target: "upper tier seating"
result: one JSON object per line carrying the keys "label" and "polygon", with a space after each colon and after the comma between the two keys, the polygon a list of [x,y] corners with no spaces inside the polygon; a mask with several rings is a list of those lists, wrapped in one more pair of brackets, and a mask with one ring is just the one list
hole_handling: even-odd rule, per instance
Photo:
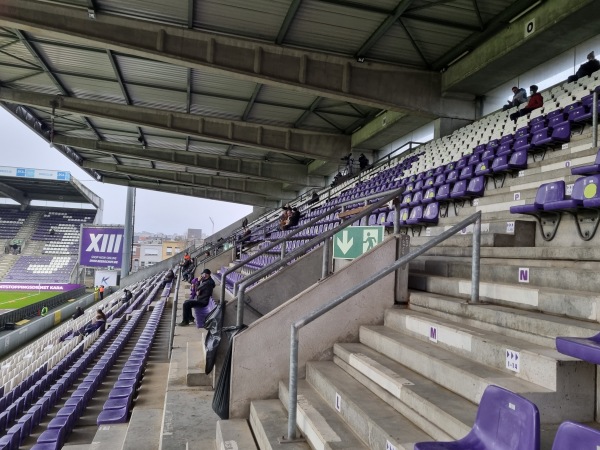
{"label": "upper tier seating", "polygon": [[45,241],[47,242],[42,252],[45,254],[77,254],[80,236],[80,225],[93,223],[95,211],[59,210],[45,212],[39,222],[38,226],[31,238],[32,240]]}
{"label": "upper tier seating", "polygon": [[21,227],[25,222],[29,214],[29,211],[21,211],[17,209],[7,208],[0,208],[0,239],[11,239],[15,237]]}

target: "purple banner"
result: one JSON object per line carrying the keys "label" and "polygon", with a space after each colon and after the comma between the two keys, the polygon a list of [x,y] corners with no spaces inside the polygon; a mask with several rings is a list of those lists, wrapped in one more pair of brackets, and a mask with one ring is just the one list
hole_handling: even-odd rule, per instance
{"label": "purple banner", "polygon": [[80,288],[83,285],[75,284],[44,284],[22,283],[0,283],[0,291],[48,291],[65,292]]}
{"label": "purple banner", "polygon": [[86,267],[107,268],[112,267],[117,268],[121,267],[124,237],[124,228],[112,227],[99,227],[82,227],[81,239],[80,265]]}

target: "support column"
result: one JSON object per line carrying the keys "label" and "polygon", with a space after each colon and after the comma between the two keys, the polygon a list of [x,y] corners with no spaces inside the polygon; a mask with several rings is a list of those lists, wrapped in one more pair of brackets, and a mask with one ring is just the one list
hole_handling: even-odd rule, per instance
{"label": "support column", "polygon": [[125,221],[123,252],[121,271],[121,278],[125,277],[130,273],[132,254],[132,247],[134,228],[135,197],[135,188],[132,187],[128,187],[127,192],[126,214]]}

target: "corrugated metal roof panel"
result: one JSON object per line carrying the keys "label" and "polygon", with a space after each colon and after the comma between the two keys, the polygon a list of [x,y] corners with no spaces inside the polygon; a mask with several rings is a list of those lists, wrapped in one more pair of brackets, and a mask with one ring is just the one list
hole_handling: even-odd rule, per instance
{"label": "corrugated metal roof panel", "polygon": [[252,159],[264,159],[266,155],[270,153],[269,151],[263,150],[247,147],[239,147],[235,146],[229,153],[230,156],[245,158]]}
{"label": "corrugated metal roof panel", "polygon": [[364,1],[350,0],[345,3],[350,4],[356,4],[357,8],[365,7],[366,9],[371,8],[389,12],[391,13],[396,8],[398,4],[398,0],[372,0]]}
{"label": "corrugated metal roof panel", "polygon": [[98,10],[117,14],[130,16],[155,21],[178,24],[187,24],[188,10],[188,0],[172,0],[168,1],[160,0],[94,0]]}
{"label": "corrugated metal roof panel", "polygon": [[70,46],[64,46],[47,43],[35,43],[37,49],[41,55],[51,68],[59,72],[69,72],[69,73],[116,79],[116,77],[105,51],[94,50],[74,47]]}
{"label": "corrugated metal roof panel", "polygon": [[193,94],[191,112],[195,114],[206,115],[210,116],[238,120],[240,120],[248,102],[205,96],[206,95]]}
{"label": "corrugated metal roof panel", "polygon": [[253,93],[257,83],[251,81],[241,80],[225,75],[207,71],[195,70],[192,71],[192,91],[207,95],[226,96],[236,98],[244,98],[249,100]]}
{"label": "corrugated metal roof panel", "polygon": [[72,129],[74,130],[63,131],[60,133],[70,137],[76,137],[90,139],[96,139],[97,137],[93,131],[89,129]]}
{"label": "corrugated metal roof panel", "polygon": [[293,125],[300,116],[302,115],[303,111],[298,109],[293,109],[263,104],[255,103],[250,113],[248,120],[257,123],[258,123],[288,127]]}
{"label": "corrugated metal roof panel", "polygon": [[194,27],[256,38],[271,41],[275,41],[290,5],[290,0],[204,0],[196,3],[194,22]]}
{"label": "corrugated metal roof panel", "polygon": [[216,143],[212,143],[200,141],[190,141],[189,150],[195,152],[208,154],[219,155],[224,155],[227,150],[230,146],[228,144]]}
{"label": "corrugated metal roof panel", "polygon": [[330,132],[332,131],[332,126],[324,120],[315,114],[311,114],[306,117],[302,123],[302,129],[308,129],[317,131]]}
{"label": "corrugated metal roof panel", "polygon": [[410,40],[404,30],[398,25],[394,25],[385,35],[381,37],[368,53],[368,56],[375,59],[391,61],[414,67],[421,68],[425,66],[423,61],[415,50]]}
{"label": "corrugated metal roof panel", "polygon": [[426,24],[416,21],[411,21],[410,26],[407,19],[407,25],[412,36],[421,51],[430,64],[445,55],[449,48],[456,46],[471,34],[469,31],[455,29],[432,24]]}
{"label": "corrugated metal roof panel", "polygon": [[135,124],[131,124],[126,122],[98,117],[94,117],[92,120],[96,128],[100,129],[103,135],[106,133],[107,136],[111,134],[119,134],[126,133],[131,136],[137,136],[137,128]]}
{"label": "corrugated metal roof panel", "polygon": [[187,69],[182,67],[157,61],[118,54],[115,57],[125,83],[132,83],[160,87],[177,89],[185,91],[187,86]]}
{"label": "corrugated metal roof panel", "polygon": [[81,76],[59,75],[54,75],[58,78],[68,91],[78,98],[106,101],[111,102],[124,104],[125,102],[119,84],[115,81],[108,81],[88,78]]}
{"label": "corrugated metal roof panel", "polygon": [[34,92],[52,94],[58,95],[62,93],[57,86],[52,81],[47,73],[41,73],[14,83],[12,85],[15,89],[24,90],[29,90]]}
{"label": "corrugated metal roof panel", "polygon": [[350,55],[355,53],[385,19],[385,15],[328,3],[322,3],[315,0],[305,0],[300,7],[287,35],[285,42],[290,44]]}
{"label": "corrugated metal roof panel", "polygon": [[0,80],[4,83],[11,83],[9,82],[18,78],[32,76],[41,72],[38,70],[33,70],[29,68],[16,67],[4,65],[0,64]]}
{"label": "corrugated metal roof panel", "polygon": [[165,148],[179,150],[185,150],[185,145],[186,141],[184,137],[180,134],[177,136],[158,136],[147,134],[145,134],[146,142],[152,147]]}
{"label": "corrugated metal roof panel", "polygon": [[3,49],[2,53],[0,53],[0,63],[6,63],[15,65],[19,65],[25,67],[29,66],[33,68],[35,67],[39,67],[39,65],[34,57],[22,42],[16,42]]}
{"label": "corrugated metal roof panel", "polygon": [[308,108],[316,98],[316,96],[310,96],[305,93],[283,88],[278,86],[272,86],[262,85],[261,89],[257,98],[257,102],[262,103],[268,103],[293,106],[304,109]]}
{"label": "corrugated metal roof panel", "polygon": [[187,97],[186,92],[179,92],[171,90],[160,89],[156,88],[129,84],[127,87],[128,92],[134,105],[139,106],[155,108],[165,110],[184,112],[186,111]]}

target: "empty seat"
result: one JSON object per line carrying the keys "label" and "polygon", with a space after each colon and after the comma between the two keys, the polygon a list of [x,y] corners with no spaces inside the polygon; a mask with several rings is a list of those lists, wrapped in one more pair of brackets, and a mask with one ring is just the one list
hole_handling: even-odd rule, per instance
{"label": "empty seat", "polygon": [[600,447],[600,431],[574,422],[564,422],[559,427],[553,443],[552,450],[563,450],[586,449],[594,450]]}
{"label": "empty seat", "polygon": [[521,396],[498,386],[491,385],[486,388],[481,399],[473,428],[465,437],[459,440],[450,442],[425,442],[415,443],[414,450],[534,450],[539,449],[540,443],[540,426],[539,411],[535,404]]}

